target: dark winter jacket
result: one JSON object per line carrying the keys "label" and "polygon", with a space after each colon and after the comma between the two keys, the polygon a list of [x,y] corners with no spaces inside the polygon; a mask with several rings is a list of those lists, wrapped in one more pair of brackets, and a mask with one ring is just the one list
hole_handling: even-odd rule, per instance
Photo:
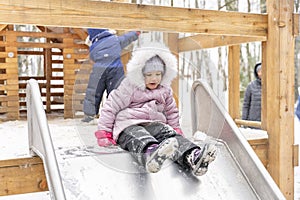
{"label": "dark winter jacket", "polygon": [[137,32],[134,31],[126,33],[120,36],[113,34],[107,30],[99,29],[100,30],[98,34],[89,39],[92,41],[92,45],[90,47],[90,56],[91,60],[95,62],[94,67],[123,67],[121,60],[121,55],[122,49],[129,45],[133,41],[137,40],[138,36]]}
{"label": "dark winter jacket", "polygon": [[242,119],[245,120],[257,121],[261,121],[261,80],[258,76],[256,69],[259,65],[256,65],[254,69],[254,73],[256,78],[257,79],[249,83],[249,84],[247,87],[244,97],[243,107],[242,114]]}

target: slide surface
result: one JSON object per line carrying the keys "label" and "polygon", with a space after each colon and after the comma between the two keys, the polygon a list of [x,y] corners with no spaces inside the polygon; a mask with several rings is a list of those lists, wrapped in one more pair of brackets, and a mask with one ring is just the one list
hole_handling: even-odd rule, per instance
{"label": "slide surface", "polygon": [[[199,131],[206,133],[218,147],[218,154],[216,160],[209,165],[209,170],[204,176],[196,177],[169,160],[158,173],[152,174],[146,173],[131,157],[129,153],[117,148],[102,148],[95,145],[54,148],[44,111],[40,100],[38,84],[34,80],[30,80],[27,86],[28,122],[30,143],[29,145],[32,151],[42,157],[52,198],[61,200],[66,199],[80,199],[85,200],[89,199],[120,200],[155,200],[174,199],[201,200],[254,199],[285,199],[280,191],[248,143],[242,136],[232,120],[221,106],[209,87],[201,81],[196,81],[193,85],[192,109],[195,113],[192,118],[194,132]],[[91,130],[83,126],[80,132],[84,133],[80,137],[90,140],[96,140],[90,136]],[[88,140],[85,144],[89,144]]]}

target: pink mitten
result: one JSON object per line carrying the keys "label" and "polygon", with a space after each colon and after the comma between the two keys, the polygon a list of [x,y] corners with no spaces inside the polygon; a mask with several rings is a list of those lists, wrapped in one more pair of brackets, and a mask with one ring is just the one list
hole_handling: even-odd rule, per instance
{"label": "pink mitten", "polygon": [[98,145],[104,147],[109,146],[116,145],[116,143],[112,136],[112,133],[107,131],[101,130],[99,130],[95,132],[95,137],[96,135]]}
{"label": "pink mitten", "polygon": [[181,129],[182,128],[173,128],[178,134],[183,135],[183,133]]}

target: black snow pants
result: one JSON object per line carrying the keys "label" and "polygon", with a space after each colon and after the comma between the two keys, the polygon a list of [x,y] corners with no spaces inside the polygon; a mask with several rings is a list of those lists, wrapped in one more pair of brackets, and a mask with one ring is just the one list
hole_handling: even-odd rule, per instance
{"label": "black snow pants", "polygon": [[159,144],[166,139],[173,137],[177,139],[179,145],[178,150],[173,159],[173,160],[183,167],[188,167],[186,161],[185,156],[192,150],[196,148],[200,148],[182,135],[177,133],[173,128],[166,124],[158,122],[154,122],[150,123],[130,126],[123,130],[120,134],[117,141],[121,148],[130,152],[135,159],[142,165],[146,164],[143,156],[148,146],[152,144]]}

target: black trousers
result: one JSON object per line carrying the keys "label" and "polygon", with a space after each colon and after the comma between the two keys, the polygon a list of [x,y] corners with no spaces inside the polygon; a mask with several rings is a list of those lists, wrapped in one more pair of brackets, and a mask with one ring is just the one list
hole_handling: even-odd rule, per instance
{"label": "black trousers", "polygon": [[192,150],[196,148],[201,148],[180,134],[177,133],[173,128],[166,124],[158,122],[152,122],[152,123],[133,125],[128,127],[121,132],[118,138],[117,142],[122,149],[129,151],[132,155],[140,164],[144,165],[145,161],[144,158],[144,154],[148,146],[152,144],[159,144],[166,139],[173,137],[177,139],[179,145],[178,150],[173,159],[177,163],[184,167],[188,167],[185,158],[186,154]]}

